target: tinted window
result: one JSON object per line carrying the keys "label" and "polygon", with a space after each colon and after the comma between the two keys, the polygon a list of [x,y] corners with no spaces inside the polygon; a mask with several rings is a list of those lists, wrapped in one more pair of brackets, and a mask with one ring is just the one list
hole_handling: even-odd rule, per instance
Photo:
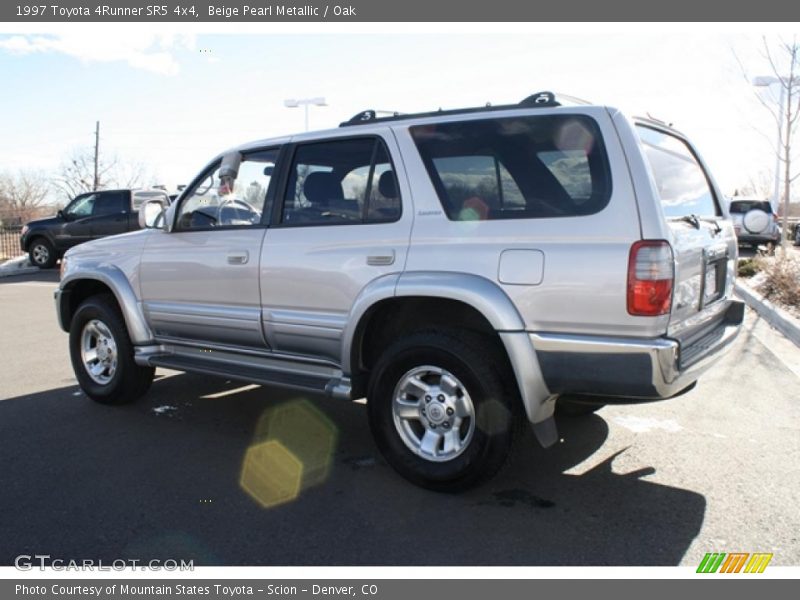
{"label": "tinted window", "polygon": [[647,127],[636,126],[655,180],[664,213],[668,217],[680,217],[694,214],[700,216],[715,216],[719,214],[714,195],[704,171],[693,153],[684,141],[676,137]]}
{"label": "tinted window", "polygon": [[69,205],[65,211],[67,214],[74,218],[81,218],[90,216],[92,213],[97,194],[90,194],[78,197]]}
{"label": "tinted window", "polygon": [[220,164],[216,165],[186,196],[179,208],[176,222],[178,229],[185,230],[219,227],[248,227],[260,224],[279,149],[270,149],[251,153],[244,155],[234,178],[227,175],[220,177]]}
{"label": "tinted window", "polygon": [[401,202],[396,179],[387,151],[382,141],[375,138],[358,138],[300,145],[296,150],[284,199],[281,222],[290,225],[308,225],[347,224],[384,222],[397,220],[401,213]]}
{"label": "tinted window", "polygon": [[603,209],[610,199],[611,185],[607,156],[598,127],[592,119],[584,116],[562,116],[558,115],[482,120],[410,127],[412,135],[448,217],[453,220],[470,220],[561,217],[591,214]]}
{"label": "tinted window", "polygon": [[754,209],[760,210],[770,214],[772,213],[771,204],[767,201],[732,201],[730,205],[730,214],[744,214]]}
{"label": "tinted window", "polygon": [[94,204],[93,215],[97,216],[119,214],[127,211],[128,194],[125,192],[104,192],[98,194]]}

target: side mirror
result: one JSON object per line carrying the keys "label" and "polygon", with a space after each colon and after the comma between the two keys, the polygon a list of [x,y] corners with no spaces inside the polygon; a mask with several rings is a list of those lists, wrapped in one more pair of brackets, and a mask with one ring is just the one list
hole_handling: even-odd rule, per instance
{"label": "side mirror", "polygon": [[138,214],[138,221],[139,227],[143,229],[148,228],[164,228],[164,218],[163,220],[164,207],[162,202],[157,200],[152,200],[143,204],[140,208]]}
{"label": "side mirror", "polygon": [[66,216],[63,210],[58,210],[57,215],[60,218],[64,220],[66,220]]}

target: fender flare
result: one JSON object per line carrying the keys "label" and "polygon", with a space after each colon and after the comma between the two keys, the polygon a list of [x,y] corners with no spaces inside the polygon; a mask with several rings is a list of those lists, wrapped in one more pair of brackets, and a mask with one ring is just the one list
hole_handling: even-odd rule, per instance
{"label": "fender flare", "polygon": [[89,280],[99,281],[108,287],[114,295],[123,315],[131,341],[135,345],[153,343],[153,337],[145,318],[139,301],[128,279],[120,269],[106,263],[87,263],[83,262],[78,269],[68,272],[60,284],[57,293],[58,312],[62,327],[66,331],[69,326],[69,321],[65,319],[67,314],[68,298],[71,291],[79,282]]}
{"label": "fender flare", "polygon": [[508,295],[495,283],[483,277],[465,273],[441,272],[407,272],[400,274],[386,275],[373,281],[364,288],[357,298],[349,314],[342,341],[342,372],[349,377],[352,373],[353,346],[363,327],[363,319],[376,304],[385,299],[407,297],[430,297],[459,301],[472,307],[482,314],[499,335],[513,368],[524,407],[530,421],[537,424],[548,420],[553,414],[554,398],[547,388],[541,373],[535,351],[525,328],[525,323]]}

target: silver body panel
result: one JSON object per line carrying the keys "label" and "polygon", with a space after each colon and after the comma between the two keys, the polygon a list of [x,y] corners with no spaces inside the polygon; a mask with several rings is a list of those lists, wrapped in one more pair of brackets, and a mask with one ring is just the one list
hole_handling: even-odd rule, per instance
{"label": "silver body panel", "polygon": [[[555,440],[550,420],[558,393],[591,391],[591,376],[570,390],[569,373],[603,356],[603,368],[617,365],[613,379],[598,373],[595,388],[612,395],[648,398],[668,397],[688,385],[726,349],[739,328],[731,299],[737,245],[729,219],[719,218],[719,227],[704,223],[699,227],[664,219],[656,188],[633,123],[611,107],[583,107],[507,110],[490,116],[577,114],[590,116],[597,123],[608,155],[612,185],[611,199],[603,210],[590,216],[510,220],[450,221],[445,214],[409,131],[412,125],[488,118],[482,113],[379,123],[253,143],[232,150],[236,152],[289,143],[359,135],[380,135],[391,156],[402,201],[402,217],[391,223],[324,226],[256,226],[248,228],[182,232],[173,229],[179,198],[167,211],[165,228],[89,243],[69,251],[64,277],[56,295],[62,327],[69,329],[69,294],[82,280],[98,280],[112,290],[121,306],[141,364],[211,372],[238,378],[325,392],[336,397],[349,397],[353,347],[359,323],[376,303],[390,298],[427,297],[461,301],[479,311],[498,334],[506,350],[529,421],[542,425],[540,440]],[[626,276],[631,245],[641,239],[668,240],[675,254],[675,288],[672,314],[655,317],[630,316],[626,308]],[[709,260],[723,260],[726,269],[724,294],[714,302],[703,304],[703,284]],[[618,368],[632,359],[642,367],[637,371]],[[682,348],[696,358],[691,364],[681,361]]]}

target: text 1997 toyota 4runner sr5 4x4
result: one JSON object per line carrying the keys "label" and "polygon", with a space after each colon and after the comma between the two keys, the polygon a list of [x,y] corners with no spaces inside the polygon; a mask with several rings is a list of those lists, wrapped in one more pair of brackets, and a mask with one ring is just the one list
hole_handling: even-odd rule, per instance
{"label": "text 1997 toyota 4runner sr5 4x4", "polygon": [[733,228],[713,179],[687,138],[658,121],[626,119],[618,110],[601,106],[561,106],[551,93],[540,93],[518,104],[378,118],[369,110],[333,130],[255,142],[225,152],[212,161],[168,209],[146,204],[140,215],[146,230],[84,244],[67,252],[56,300],[61,327],[69,333],[71,360],[85,394],[102,403],[128,403],[148,390],[156,367],[210,373],[251,382],[280,385],[346,399],[367,398],[368,421],[380,449],[397,472],[419,485],[441,490],[463,489],[495,473],[508,454],[514,422],[529,421],[540,443],[548,447],[558,439],[553,415],[559,396],[574,406],[668,398],[688,389],[734,340],[743,317],[743,304],[732,299],[737,250]]}

